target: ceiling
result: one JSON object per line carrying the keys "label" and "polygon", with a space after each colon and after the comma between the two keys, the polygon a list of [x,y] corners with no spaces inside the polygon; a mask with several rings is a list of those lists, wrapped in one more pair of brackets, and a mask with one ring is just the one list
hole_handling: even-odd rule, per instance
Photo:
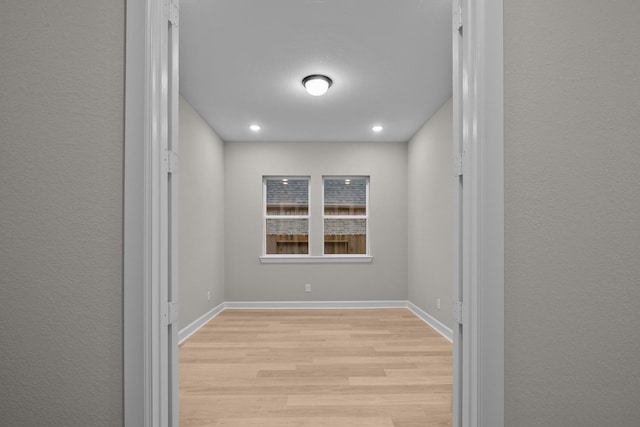
{"label": "ceiling", "polygon": [[[224,141],[407,141],[451,95],[451,0],[182,0],[180,15],[180,91]],[[334,81],[326,96],[314,97],[306,93],[301,81],[308,74],[325,74]],[[260,124],[260,132],[250,131],[249,124]],[[377,123],[385,128],[376,134],[371,129]]]}

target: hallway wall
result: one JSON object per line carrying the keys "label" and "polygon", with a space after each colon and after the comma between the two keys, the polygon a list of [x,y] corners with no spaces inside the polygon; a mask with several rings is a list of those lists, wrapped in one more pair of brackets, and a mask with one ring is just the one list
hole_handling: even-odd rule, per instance
{"label": "hallway wall", "polygon": [[[225,142],[225,222],[226,226],[225,299],[229,301],[300,301],[407,300],[407,200],[406,143],[289,143],[267,142]],[[259,258],[262,250],[263,216],[262,175],[311,175],[311,193],[312,233],[322,237],[322,221],[312,221],[321,217],[323,175],[370,175],[370,237],[373,262],[369,264],[261,264]],[[303,286],[308,283],[312,285],[312,292],[306,293]],[[319,238],[314,246],[321,252],[322,244]]]}
{"label": "hallway wall", "polygon": [[179,248],[179,329],[182,329],[224,301],[224,143],[185,99],[181,95],[179,109],[179,131],[180,135],[179,148],[180,169],[178,174],[179,180]]}
{"label": "hallway wall", "polygon": [[640,417],[640,221],[640,29],[640,2],[623,0],[607,2],[589,1],[548,1],[526,2],[508,0],[504,1],[505,86],[505,426],[636,426]]}
{"label": "hallway wall", "polygon": [[8,426],[117,426],[123,423],[123,288],[122,276],[123,216],[124,48],[125,2],[91,0],[70,2],[55,0],[44,2],[4,2],[0,18],[0,244],[0,424]]}
{"label": "hallway wall", "polygon": [[[408,251],[408,297],[411,302],[441,322],[451,330],[453,326],[453,274],[454,178],[452,170],[453,159],[452,110],[451,97],[423,126],[408,143],[408,226],[409,230]],[[441,303],[440,308],[436,307],[438,297]]]}
{"label": "hallway wall", "polygon": [[[627,0],[551,2],[505,1],[505,426],[633,426],[640,417],[638,389],[640,366],[640,285],[640,222],[640,143],[640,84],[639,3]],[[44,2],[5,2],[0,19],[0,130],[0,324],[0,412],[6,425],[122,425],[122,191],[124,92],[124,1]],[[227,299],[285,298],[302,299],[301,271],[296,280],[272,270],[265,275],[276,285],[270,288],[246,281],[242,294],[227,295]],[[374,273],[360,276],[390,284],[407,279],[392,273],[408,270],[399,254],[397,266],[374,253],[382,265]],[[260,272],[256,252],[241,253],[233,268],[248,268],[250,281]],[[378,288],[375,297],[405,299],[407,294],[393,286]],[[250,186],[255,185],[256,173],[275,173],[263,170],[237,176]],[[356,300],[361,296],[345,285],[342,296]],[[383,206],[387,216],[408,214]],[[390,158],[405,156],[395,145]],[[339,170],[340,160],[328,164]],[[384,174],[384,162],[375,168]],[[324,156],[320,148],[310,154]]]}

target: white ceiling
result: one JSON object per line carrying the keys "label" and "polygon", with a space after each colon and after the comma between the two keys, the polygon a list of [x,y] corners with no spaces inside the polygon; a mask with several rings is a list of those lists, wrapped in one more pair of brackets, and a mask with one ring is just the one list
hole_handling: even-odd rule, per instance
{"label": "white ceiling", "polygon": [[[180,91],[224,141],[407,141],[451,94],[451,0],[182,0],[180,15]],[[300,80],[310,74],[326,74],[334,81],[326,96],[312,97],[305,92]],[[375,124],[384,125],[384,131],[375,134],[370,128]],[[248,129],[253,122],[263,128],[257,134]]]}

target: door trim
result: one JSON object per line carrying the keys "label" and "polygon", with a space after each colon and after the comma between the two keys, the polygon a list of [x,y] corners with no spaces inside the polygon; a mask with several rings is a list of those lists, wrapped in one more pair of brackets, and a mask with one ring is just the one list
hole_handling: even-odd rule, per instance
{"label": "door trim", "polygon": [[162,56],[163,2],[156,0],[130,0],[126,2],[125,81],[124,216],[123,280],[124,316],[124,426],[138,426],[153,427],[163,425],[164,420],[161,402],[161,385],[168,372],[162,373],[160,367],[160,335],[163,321],[160,294],[162,272],[160,210],[161,206],[159,193],[162,163],[161,136],[164,124],[162,112]]}
{"label": "door trim", "polygon": [[462,286],[464,300],[462,314],[464,333],[463,342],[465,346],[462,357],[462,415],[460,425],[464,427],[504,427],[504,173],[503,30],[503,0],[462,0],[465,12],[462,17],[464,31],[462,61],[462,102],[460,114],[462,125],[462,145],[464,153],[464,167],[462,259]]}

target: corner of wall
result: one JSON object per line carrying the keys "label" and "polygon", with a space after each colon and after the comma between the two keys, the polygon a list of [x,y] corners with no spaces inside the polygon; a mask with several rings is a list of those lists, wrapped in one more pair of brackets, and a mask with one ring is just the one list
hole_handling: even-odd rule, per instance
{"label": "corner of wall", "polygon": [[423,126],[408,143],[407,163],[408,185],[408,297],[410,302],[448,328],[453,325],[453,235],[454,179],[451,169],[453,154],[453,122],[452,101],[450,97],[440,108]]}

